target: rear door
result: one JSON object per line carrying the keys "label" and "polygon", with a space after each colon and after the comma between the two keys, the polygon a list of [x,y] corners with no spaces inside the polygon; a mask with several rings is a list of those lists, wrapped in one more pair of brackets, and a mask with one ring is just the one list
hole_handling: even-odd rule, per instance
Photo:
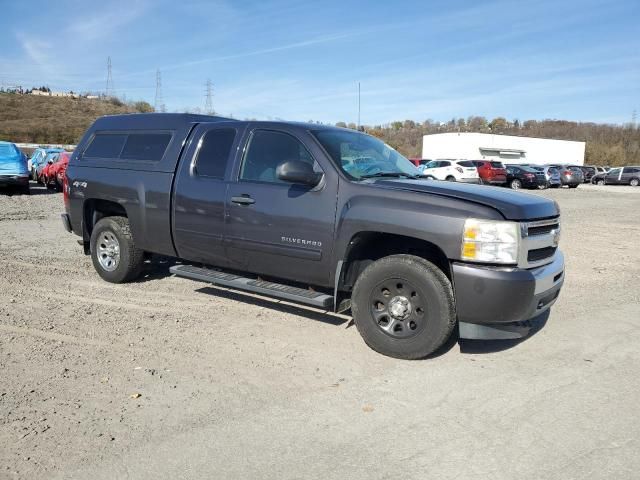
{"label": "rear door", "polygon": [[204,124],[197,126],[179,167],[174,189],[173,228],[175,245],[179,256],[186,259],[224,267],[230,264],[223,243],[225,227],[225,200],[228,183],[227,179],[231,172],[232,161],[235,157],[242,132],[242,127],[229,124]]}
{"label": "rear door", "polygon": [[[325,285],[335,265],[331,265],[331,248],[333,239],[338,187],[337,174],[308,133],[295,129],[289,130],[285,127],[265,128],[259,126],[249,131],[243,157],[234,175],[237,181],[230,183],[226,194],[227,220],[226,241],[228,251],[235,268],[255,273],[294,280],[310,284]],[[314,170],[324,173],[325,179],[316,187],[286,183],[277,178],[276,169],[279,164],[289,160],[303,161],[313,165]]]}

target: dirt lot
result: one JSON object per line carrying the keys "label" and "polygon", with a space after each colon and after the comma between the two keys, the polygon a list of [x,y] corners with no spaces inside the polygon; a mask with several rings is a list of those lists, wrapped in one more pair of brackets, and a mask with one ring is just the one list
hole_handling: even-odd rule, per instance
{"label": "dirt lot", "polygon": [[441,355],[428,361],[408,362],[382,357],[367,348],[345,318],[168,276],[166,263],[155,261],[145,279],[130,285],[110,285],[100,280],[73,237],[63,231],[58,214],[63,209],[61,196],[36,189],[31,197],[0,197],[0,478],[75,478],[79,479],[156,478],[350,478],[635,479],[640,468],[640,223],[640,188],[583,186],[576,190],[546,191],[539,194],[558,200],[562,210],[567,271],[565,288],[544,329],[521,343],[479,342],[454,343]]}

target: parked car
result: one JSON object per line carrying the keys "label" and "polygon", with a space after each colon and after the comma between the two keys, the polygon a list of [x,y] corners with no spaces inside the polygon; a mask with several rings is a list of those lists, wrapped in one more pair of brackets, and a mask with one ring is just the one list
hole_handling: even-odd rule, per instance
{"label": "parked car", "polygon": [[583,179],[584,177],[583,183],[589,183],[591,182],[591,178],[597,173],[597,171],[596,167],[592,166],[582,166],[580,167],[579,167],[583,173]]}
{"label": "parked car", "polygon": [[515,190],[522,188],[546,188],[547,184],[546,178],[544,173],[527,166],[517,165],[511,164],[513,165],[506,165],[507,178],[506,183],[509,187]]}
{"label": "parked car", "polygon": [[36,148],[33,152],[29,160],[29,171],[32,179],[37,181],[37,176],[36,172],[38,167],[44,163],[48,155],[54,153],[58,153],[64,150],[60,148]]}
{"label": "parked car", "polygon": [[504,185],[507,181],[507,175],[505,167],[501,162],[484,160],[473,160],[472,162],[476,167],[482,183],[493,185]]}
{"label": "parked car", "polygon": [[555,167],[543,166],[530,166],[536,171],[544,173],[548,187],[553,188],[557,188],[562,186],[562,184],[559,171]]}
{"label": "parked car", "polygon": [[454,181],[466,183],[480,183],[480,178],[477,169],[471,160],[440,159],[429,162],[421,168],[422,174],[427,178],[450,181]]}
{"label": "parked car", "polygon": [[562,185],[566,185],[572,188],[576,188],[583,183],[584,179],[584,175],[580,167],[576,166],[560,164],[548,164],[558,170],[560,174]]}
{"label": "parked car", "polygon": [[[142,273],[147,252],[184,259],[169,271],[178,276],[340,312],[351,310],[356,328],[370,347],[387,356],[410,359],[423,358],[443,346],[456,327],[461,338],[519,338],[529,333],[526,320],[538,318],[557,300],[564,280],[564,258],[558,247],[560,219],[557,203],[543,197],[449,182],[425,181],[412,163],[380,140],[360,132],[323,125],[282,122],[240,121],[200,115],[151,113],[100,117],[86,132],[70,160],[65,181],[63,224],[66,230],[80,236],[85,254],[90,255],[98,276],[111,283],[131,282]],[[349,160],[358,151],[371,159],[364,172]]]}
{"label": "parked car", "polygon": [[599,185],[627,185],[636,186],[640,185],[640,166],[628,166],[624,167],[620,167],[611,169],[607,173],[595,175],[592,179],[592,183]]}
{"label": "parked car", "polygon": [[21,193],[30,194],[29,185],[29,172],[27,166],[27,157],[15,144],[8,142],[0,141],[0,187],[15,188],[19,189]]}
{"label": "parked car", "polygon": [[44,185],[48,188],[55,188],[61,191],[63,184],[63,179],[69,160],[71,153],[64,151],[56,154],[49,160],[42,173],[42,180]]}
{"label": "parked car", "polygon": [[38,184],[43,184],[43,180],[42,173],[45,168],[49,163],[54,161],[62,150],[59,150],[54,152],[50,152],[46,154],[43,161],[38,164],[35,170],[35,179]]}

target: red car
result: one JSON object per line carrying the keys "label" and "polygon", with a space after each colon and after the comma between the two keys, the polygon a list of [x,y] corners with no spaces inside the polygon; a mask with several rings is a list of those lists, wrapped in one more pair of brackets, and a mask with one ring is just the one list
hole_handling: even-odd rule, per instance
{"label": "red car", "polygon": [[410,160],[416,167],[420,167],[421,165],[425,165],[432,160],[428,159],[416,158],[409,158],[409,162]]}
{"label": "red car", "polygon": [[482,183],[496,185],[504,185],[507,181],[507,172],[505,167],[501,162],[484,160],[472,160],[477,169]]}
{"label": "red car", "polygon": [[42,177],[44,185],[48,188],[55,188],[61,191],[63,184],[63,180],[68,164],[72,152],[61,152],[51,159],[49,164],[45,166],[42,172]]}

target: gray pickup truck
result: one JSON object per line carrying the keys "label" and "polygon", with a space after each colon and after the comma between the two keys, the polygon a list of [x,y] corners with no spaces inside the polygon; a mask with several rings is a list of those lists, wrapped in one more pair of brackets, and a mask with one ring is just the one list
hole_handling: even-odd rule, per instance
{"label": "gray pickup truck", "polygon": [[558,247],[560,225],[558,204],[542,197],[491,187],[425,180],[411,162],[377,138],[351,130],[313,124],[244,121],[208,116],[180,114],[137,114],[99,118],[86,132],[70,160],[65,179],[63,224],[67,230],[81,236],[85,254],[90,254],[97,273],[106,281],[118,283],[134,280],[141,273],[146,258],[152,253],[181,259],[169,270],[175,275],[340,312],[351,311],[356,327],[368,345],[380,353],[398,358],[415,359],[428,356],[445,344],[457,325],[460,338],[520,338],[557,299],[564,280],[564,258]]}

